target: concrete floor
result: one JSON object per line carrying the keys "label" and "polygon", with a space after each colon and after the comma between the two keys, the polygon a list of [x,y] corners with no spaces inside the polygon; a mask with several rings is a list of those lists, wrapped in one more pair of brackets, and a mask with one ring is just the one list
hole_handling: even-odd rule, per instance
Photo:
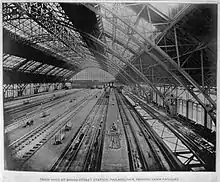
{"label": "concrete floor", "polygon": [[[101,171],[106,172],[127,171],[131,170],[129,168],[129,162],[127,145],[121,119],[120,117],[115,95],[113,91],[112,90],[109,99],[109,104],[107,117],[106,124],[106,130],[104,138],[104,144],[102,158],[101,167]],[[118,136],[110,131],[112,126],[114,122],[117,123],[118,134],[119,133],[121,134]],[[120,139],[117,138],[119,137]]]}

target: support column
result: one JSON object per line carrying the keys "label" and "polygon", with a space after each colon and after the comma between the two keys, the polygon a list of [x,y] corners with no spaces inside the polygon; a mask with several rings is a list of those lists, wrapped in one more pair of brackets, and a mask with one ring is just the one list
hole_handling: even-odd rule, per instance
{"label": "support column", "polygon": [[152,82],[154,85],[154,75],[153,66],[152,69]]}
{"label": "support column", "polygon": [[202,87],[204,90],[204,70],[203,57],[203,50],[201,50],[201,55],[200,53],[201,59],[201,73],[202,79],[201,77],[202,81]]}
{"label": "support column", "polygon": [[142,58],[140,58],[140,70],[142,74],[143,72],[143,67],[142,62]]}
{"label": "support column", "polygon": [[174,35],[175,39],[176,53],[177,55],[178,67],[180,67],[180,63],[179,54],[178,43],[176,30],[176,26],[174,26]]}
{"label": "support column", "polygon": [[207,128],[207,112],[208,111],[204,110],[204,127]]}
{"label": "support column", "polygon": [[34,94],[37,94],[38,92],[38,87],[36,83],[34,86]]}
{"label": "support column", "polygon": [[49,92],[50,83],[48,83],[47,82],[45,91],[48,92]]}
{"label": "support column", "polygon": [[13,99],[15,96],[15,84],[13,84],[12,88],[13,94]]}
{"label": "support column", "polygon": [[[152,24],[152,21],[149,9],[148,5],[147,7],[148,19],[150,24]],[[150,39],[154,42],[155,42],[154,38],[153,27],[151,25],[152,38]]]}
{"label": "support column", "polygon": [[189,109],[188,111],[189,107],[189,100],[186,100],[186,118],[188,118],[189,114]]}

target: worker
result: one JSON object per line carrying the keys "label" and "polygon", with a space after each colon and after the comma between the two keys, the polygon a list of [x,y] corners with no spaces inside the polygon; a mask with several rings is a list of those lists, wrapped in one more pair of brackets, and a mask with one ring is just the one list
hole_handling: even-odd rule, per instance
{"label": "worker", "polygon": [[174,94],[171,94],[170,101],[170,105],[175,105],[175,99],[173,95]]}
{"label": "worker", "polygon": [[117,130],[117,125],[114,121],[112,125],[112,130],[115,131]]}
{"label": "worker", "polygon": [[170,100],[169,96],[164,99],[164,104],[166,113],[170,114],[170,110],[169,106],[170,104]]}
{"label": "worker", "polygon": [[176,107],[177,99],[173,96],[175,95],[171,94],[169,100],[169,114],[172,114],[173,116],[176,115]]}

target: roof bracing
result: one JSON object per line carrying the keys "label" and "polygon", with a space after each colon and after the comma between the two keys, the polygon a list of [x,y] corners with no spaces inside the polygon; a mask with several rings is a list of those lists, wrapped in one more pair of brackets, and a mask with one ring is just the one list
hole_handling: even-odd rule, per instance
{"label": "roof bracing", "polygon": [[[57,19],[63,19],[62,14],[60,18],[57,13],[62,13],[57,9],[60,8],[59,3],[12,3],[7,7],[16,9],[18,13],[25,17],[23,21],[20,25],[21,31],[24,26],[26,31],[23,31],[22,34],[27,40],[27,36],[30,37],[29,41],[36,44],[34,37],[44,35],[46,34],[49,40],[41,42],[37,42],[37,46],[45,48],[51,47],[48,51],[54,49],[51,54],[57,55],[62,60],[71,64],[79,66],[83,68],[84,65],[93,64],[97,64],[95,61],[93,56],[86,47],[85,43],[81,41],[81,37],[76,31],[70,30],[64,26],[57,23]],[[3,16],[4,21],[6,22],[5,25],[8,29],[11,28],[11,25],[15,25],[17,23],[16,19],[10,16]],[[31,27],[35,27],[39,27],[40,31],[39,30],[31,31]],[[53,10],[53,13],[50,11]],[[53,46],[56,45],[56,47]]]}
{"label": "roof bracing", "polygon": [[[74,75],[86,68],[93,67],[99,68],[108,72],[125,84],[132,84],[142,89],[140,83],[144,82],[148,85],[163,99],[167,96],[156,87],[159,85],[169,83],[176,86],[180,85],[184,87],[193,97],[209,114],[214,122],[216,120],[214,112],[216,108],[216,103],[207,93],[207,87],[215,85],[215,76],[211,70],[215,73],[216,59],[215,45],[206,37],[216,40],[210,32],[215,32],[214,27],[210,22],[215,22],[214,15],[210,12],[215,10],[212,5],[205,6],[201,5],[186,5],[174,18],[170,18],[149,3],[135,4],[127,3],[100,3],[96,4],[70,3],[3,3],[3,17],[4,37],[9,39],[11,43],[18,48],[9,50],[4,40],[4,69],[16,72],[23,72],[29,74],[32,72],[39,75],[50,75],[62,80],[69,79]],[[207,26],[207,30],[200,34],[195,31],[194,22],[196,16],[196,22],[198,27],[203,25]],[[206,99],[203,100],[195,93],[195,89]],[[207,17],[199,19],[201,13]],[[17,64],[14,67],[9,65],[13,62]],[[84,13],[83,19],[80,13]],[[75,11],[71,12],[72,7]],[[200,71],[202,76],[200,80]],[[29,55],[27,50],[30,50]]]}
{"label": "roof bracing", "polygon": [[[104,13],[87,4],[86,6],[101,16],[106,20],[119,29],[124,29],[131,30],[137,34],[139,36],[140,36],[143,41],[142,42],[133,36],[129,36],[132,40],[140,46],[142,47],[142,49],[158,63],[175,79],[196,99],[209,114],[215,123],[216,118],[215,117],[213,112],[212,111],[216,109],[216,104],[209,95],[204,92],[204,91],[196,81],[185,71],[180,67],[178,65],[173,59],[150,39],[144,36],[133,26],[132,26],[124,20],[117,14],[107,7],[101,4],[100,5],[102,8],[114,17],[121,21],[120,22],[124,24],[124,27],[121,26],[110,19],[106,16],[106,13]],[[207,105],[195,94],[194,93],[193,89],[194,87],[200,91],[213,108],[211,110],[209,105],[207,108]],[[146,80],[149,85],[153,87],[151,83],[150,82]],[[141,75],[140,71],[138,74]],[[193,85],[193,87],[190,86]]]}
{"label": "roof bracing", "polygon": [[77,67],[73,65],[62,60],[56,59],[56,58],[41,51],[40,50],[30,46],[28,41],[26,40],[23,40],[22,42],[21,38],[12,33],[5,29],[3,29],[3,52],[7,54],[7,53],[13,55],[26,58],[32,60],[32,59],[43,63],[52,65],[57,67],[61,67],[63,68],[72,70],[77,69]]}
{"label": "roof bracing", "polygon": [[[137,84],[139,83],[130,76],[132,75],[129,75],[126,71],[119,67],[118,66],[118,65],[113,62],[111,63],[108,62],[110,61],[109,58],[102,54],[93,50],[95,52],[101,56],[103,58],[99,60],[102,62],[107,66],[108,66],[108,69],[109,73],[113,75],[119,74],[118,75],[118,76],[121,81],[122,79],[124,83],[128,84],[132,83],[133,84]],[[78,72],[77,72],[70,76],[73,76],[78,73]],[[105,70],[103,69],[104,71],[108,71],[106,70]],[[102,69],[101,67],[99,68]]]}
{"label": "roof bracing", "polygon": [[142,73],[132,64],[119,55],[118,52],[117,52],[109,47],[105,45],[105,43],[100,40],[96,38],[91,35],[88,34],[88,38],[89,37],[101,45],[102,45],[106,48],[108,52],[120,60],[128,66],[139,76],[148,84],[160,95],[163,100],[164,98],[164,97],[162,93],[152,84],[146,76]]}

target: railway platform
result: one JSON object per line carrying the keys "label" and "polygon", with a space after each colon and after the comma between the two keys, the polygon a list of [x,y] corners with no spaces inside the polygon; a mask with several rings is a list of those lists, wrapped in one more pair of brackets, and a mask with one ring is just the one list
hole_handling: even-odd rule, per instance
{"label": "railway platform", "polygon": [[129,171],[129,162],[127,150],[127,145],[125,135],[123,128],[122,122],[120,117],[116,99],[115,95],[113,90],[110,91],[109,102],[108,113],[107,113],[105,133],[104,139],[104,143],[102,156],[101,169],[102,172],[121,171],[125,171],[123,172]]}

